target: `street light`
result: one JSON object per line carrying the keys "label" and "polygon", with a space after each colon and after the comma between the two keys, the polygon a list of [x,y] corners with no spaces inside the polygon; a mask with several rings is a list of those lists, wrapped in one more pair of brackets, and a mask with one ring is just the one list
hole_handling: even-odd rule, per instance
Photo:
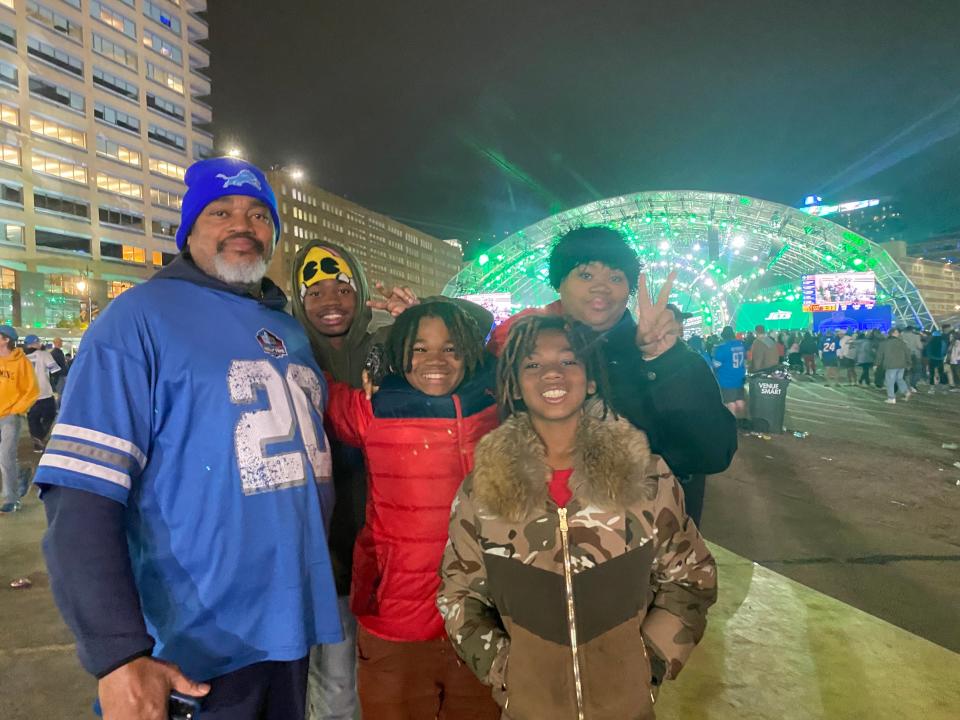
{"label": "street light", "polygon": [[87,321],[88,327],[92,320],[92,289],[89,281],[90,275],[90,270],[81,271],[81,279],[76,282],[75,287],[81,294],[86,293],[87,315]]}
{"label": "street light", "polygon": [[294,168],[290,170],[290,175],[292,179],[296,181],[300,181],[304,176],[304,171],[298,168]]}
{"label": "street light", "polygon": [[227,150],[227,156],[234,158],[242,158],[242,152],[240,148],[236,147],[232,147]]}

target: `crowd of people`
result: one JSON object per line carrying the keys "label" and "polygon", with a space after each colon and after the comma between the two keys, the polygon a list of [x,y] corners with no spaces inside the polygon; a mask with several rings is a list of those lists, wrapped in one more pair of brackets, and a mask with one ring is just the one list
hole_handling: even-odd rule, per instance
{"label": "crowd of people", "polygon": [[0,515],[15,512],[21,508],[21,498],[27,493],[30,473],[19,468],[17,453],[23,416],[27,421],[34,451],[42,454],[57,412],[57,398],[68,373],[70,360],[62,350],[63,341],[58,336],[50,346],[44,346],[39,337],[31,334],[24,337],[20,345],[17,331],[11,325],[0,325],[0,481]]}
{"label": "crowd of people", "polygon": [[745,416],[743,387],[746,373],[784,369],[815,380],[823,380],[823,386],[844,386],[886,389],[888,404],[895,404],[897,392],[906,400],[923,386],[928,394],[935,394],[937,389],[960,392],[960,332],[947,325],[936,331],[925,331],[914,327],[894,328],[887,332],[876,329],[866,331],[843,328],[822,328],[820,332],[797,330],[769,333],[759,324],[753,331],[735,334],[731,327],[725,327],[720,335],[692,336],[687,342],[714,367],[727,407],[740,419]]}

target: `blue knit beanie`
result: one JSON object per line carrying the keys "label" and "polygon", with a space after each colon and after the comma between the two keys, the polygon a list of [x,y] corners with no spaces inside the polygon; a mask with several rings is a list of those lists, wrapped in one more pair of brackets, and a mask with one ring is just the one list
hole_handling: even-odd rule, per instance
{"label": "blue knit beanie", "polygon": [[261,170],[249,162],[236,158],[221,157],[201,160],[190,166],[185,175],[187,190],[183,197],[181,209],[181,222],[176,234],[176,242],[178,249],[182,250],[197,218],[206,206],[220,197],[232,195],[244,195],[258,199],[268,206],[274,223],[274,243],[279,236],[281,227],[275,195]]}

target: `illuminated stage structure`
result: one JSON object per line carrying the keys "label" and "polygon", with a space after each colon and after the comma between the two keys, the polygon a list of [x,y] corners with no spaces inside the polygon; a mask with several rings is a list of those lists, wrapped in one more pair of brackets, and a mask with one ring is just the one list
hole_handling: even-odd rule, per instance
{"label": "illuminated stage structure", "polygon": [[891,305],[895,323],[932,327],[935,323],[916,287],[883,249],[873,242],[829,220],[781,204],[740,195],[693,191],[654,191],[604,199],[554,215],[509,236],[473,261],[448,283],[443,293],[450,296],[486,293],[511,293],[515,309],[546,304],[558,296],[548,284],[547,260],[554,240],[566,231],[580,226],[607,225],[623,232],[639,254],[653,286],[658,288],[670,270],[679,270],[671,300],[696,317],[706,334],[730,323],[741,303],[800,299],[803,275],[872,270],[876,276],[877,303]]}

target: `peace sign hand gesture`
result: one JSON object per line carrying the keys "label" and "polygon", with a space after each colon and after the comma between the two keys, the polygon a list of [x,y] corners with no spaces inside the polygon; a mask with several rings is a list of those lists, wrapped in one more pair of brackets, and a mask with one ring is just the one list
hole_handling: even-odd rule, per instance
{"label": "peace sign hand gesture", "polygon": [[371,299],[365,304],[369,307],[387,311],[395,318],[407,309],[419,304],[419,300],[410,288],[397,286],[389,291],[382,282],[375,282],[375,290],[382,296],[383,300]]}
{"label": "peace sign hand gesture", "polygon": [[662,354],[674,346],[681,334],[682,330],[673,313],[667,306],[670,293],[677,275],[677,271],[672,271],[658,293],[656,303],[652,302],[647,286],[645,273],[640,274],[638,291],[636,344],[646,360],[650,360]]}

